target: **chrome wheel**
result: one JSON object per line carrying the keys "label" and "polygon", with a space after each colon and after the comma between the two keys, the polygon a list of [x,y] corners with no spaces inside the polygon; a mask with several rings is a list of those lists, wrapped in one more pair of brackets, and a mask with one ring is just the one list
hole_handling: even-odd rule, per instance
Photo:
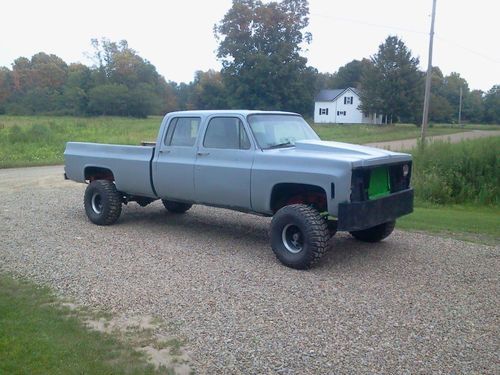
{"label": "chrome wheel", "polygon": [[303,248],[304,244],[304,239],[303,234],[299,227],[293,224],[287,224],[282,231],[282,240],[285,247],[288,251],[295,254],[300,252]]}
{"label": "chrome wheel", "polygon": [[101,213],[103,208],[103,204],[101,195],[97,192],[95,192],[92,196],[91,200],[91,204],[92,208],[95,213],[99,214]]}

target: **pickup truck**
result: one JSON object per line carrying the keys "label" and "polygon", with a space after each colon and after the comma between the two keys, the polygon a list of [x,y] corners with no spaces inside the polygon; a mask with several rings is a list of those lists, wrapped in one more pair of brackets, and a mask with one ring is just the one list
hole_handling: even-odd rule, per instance
{"label": "pickup truck", "polygon": [[163,119],[156,142],[137,146],[68,142],[65,151],[65,178],[88,184],[84,196],[84,207],[89,220],[98,225],[111,225],[119,219],[123,203],[136,202],[143,207],[160,198],[166,209],[172,213],[182,214],[191,208],[194,203],[229,209],[271,217],[270,240],[272,249],[279,260],[287,266],[298,269],[310,268],[327,250],[329,238],[337,231],[348,231],[356,239],[367,242],[377,242],[391,235],[398,217],[413,212],[413,190],[410,186],[412,162],[410,155],[357,145],[330,141],[321,141],[315,132],[299,114],[286,112],[237,110],[211,111],[184,111],[168,113]]}

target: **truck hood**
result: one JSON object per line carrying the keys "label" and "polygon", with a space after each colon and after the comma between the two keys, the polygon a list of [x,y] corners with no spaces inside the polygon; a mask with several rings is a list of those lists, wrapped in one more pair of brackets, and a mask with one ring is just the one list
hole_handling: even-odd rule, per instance
{"label": "truck hood", "polygon": [[328,158],[339,160],[343,160],[352,163],[352,167],[370,166],[384,164],[389,164],[397,162],[402,162],[412,160],[409,154],[394,152],[377,148],[333,141],[309,140],[295,142],[295,148],[281,149],[282,151],[286,150],[307,156],[313,157]]}

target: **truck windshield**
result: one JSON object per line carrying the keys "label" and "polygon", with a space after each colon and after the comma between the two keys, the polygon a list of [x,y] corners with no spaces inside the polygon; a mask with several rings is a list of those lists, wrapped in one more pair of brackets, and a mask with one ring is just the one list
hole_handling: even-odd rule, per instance
{"label": "truck windshield", "polygon": [[269,114],[248,115],[248,121],[252,131],[261,149],[268,149],[294,146],[296,141],[305,140],[318,140],[319,138],[313,130],[301,116],[293,115]]}

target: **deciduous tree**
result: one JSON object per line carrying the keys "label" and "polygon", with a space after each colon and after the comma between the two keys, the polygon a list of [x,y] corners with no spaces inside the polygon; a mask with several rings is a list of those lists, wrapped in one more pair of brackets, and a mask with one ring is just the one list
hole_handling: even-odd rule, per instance
{"label": "deciduous tree", "polygon": [[500,124],[500,85],[495,85],[486,93],[484,103],[484,120],[489,123]]}
{"label": "deciduous tree", "polygon": [[395,36],[390,36],[380,45],[377,53],[371,57],[372,65],[368,65],[363,75],[361,83],[361,96],[362,104],[361,109],[366,113],[376,112],[385,115],[389,122],[396,121],[401,121],[418,123],[422,100],[423,88],[423,74],[418,70],[419,59],[413,56],[402,40]]}
{"label": "deciduous tree", "polygon": [[213,29],[219,41],[217,57],[222,61],[222,78],[228,93],[229,105],[237,107],[292,110],[306,113],[311,106],[314,93],[315,70],[306,66],[307,59],[301,55],[302,45],[311,42],[311,34],[307,32],[309,8],[307,0],[284,0],[277,2],[264,3],[258,0],[233,0],[232,6],[221,21]]}

